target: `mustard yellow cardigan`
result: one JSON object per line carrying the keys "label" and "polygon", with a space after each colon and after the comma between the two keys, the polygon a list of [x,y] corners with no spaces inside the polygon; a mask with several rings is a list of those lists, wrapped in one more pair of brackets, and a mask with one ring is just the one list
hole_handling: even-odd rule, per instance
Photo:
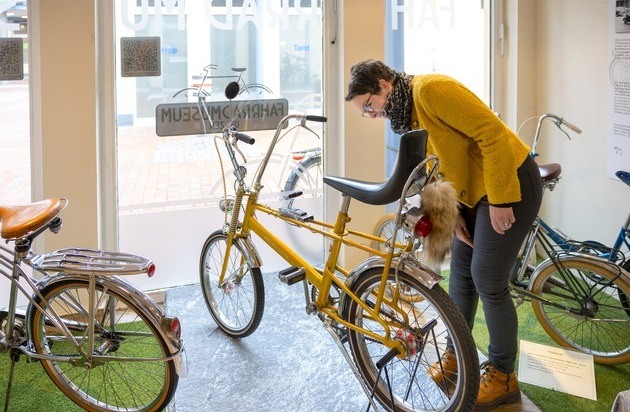
{"label": "mustard yellow cardigan", "polygon": [[425,128],[429,134],[427,152],[438,156],[440,163],[439,171],[444,179],[451,182],[459,195],[459,202],[471,207],[477,204],[482,197],[487,195],[490,204],[501,205],[520,201],[520,186],[517,176],[517,169],[524,161],[531,149],[512,131],[472,92],[456,80],[444,75],[430,74],[413,76],[412,85],[413,104],[412,111],[412,129]]}

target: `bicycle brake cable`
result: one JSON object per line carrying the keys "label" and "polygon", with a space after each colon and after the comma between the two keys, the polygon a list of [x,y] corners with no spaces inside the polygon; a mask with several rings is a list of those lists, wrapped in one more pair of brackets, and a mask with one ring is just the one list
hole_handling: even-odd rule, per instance
{"label": "bicycle brake cable", "polygon": [[[227,199],[227,187],[225,179],[225,173],[222,158],[217,141],[219,139],[223,140],[222,137],[216,136],[215,134],[214,138],[214,142],[216,151],[218,156],[221,172],[224,199]],[[227,213],[224,213],[224,224],[227,224]]]}
{"label": "bicycle brake cable", "polygon": [[[247,159],[243,153],[237,145],[238,141],[235,137],[234,140],[233,138],[234,144],[230,143],[235,150],[236,152],[240,154],[242,158],[244,163],[247,163]],[[232,135],[236,132],[236,129],[232,126],[229,132],[231,136]]]}
{"label": "bicycle brake cable", "polygon": [[563,123],[563,119],[558,119],[553,121],[557,128],[565,134],[570,141],[571,139],[571,138],[567,131],[561,127]]}
{"label": "bicycle brake cable", "polygon": [[307,130],[313,134],[319,139],[321,139],[319,135],[309,127],[306,124],[306,119],[304,116],[301,121],[301,127]]}

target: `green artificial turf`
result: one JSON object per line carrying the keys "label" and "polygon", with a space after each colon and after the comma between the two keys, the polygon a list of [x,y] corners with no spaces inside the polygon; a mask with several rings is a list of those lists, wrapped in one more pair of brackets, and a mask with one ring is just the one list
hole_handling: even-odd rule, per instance
{"label": "green artificial turf", "polygon": [[[48,377],[39,362],[27,362],[27,358],[22,356],[16,364],[8,410],[18,412],[44,411],[49,412],[61,412],[84,411],[78,406],[66,397],[52,382]],[[3,410],[7,385],[8,373],[10,365],[10,359],[7,353],[0,356],[0,403]]]}
{"label": "green artificial turf", "polygon": [[[544,412],[562,412],[566,411],[587,412],[610,412],[615,398],[619,392],[630,390],[630,364],[610,366],[595,364],[595,374],[597,394],[597,401],[587,399],[525,383],[520,383],[521,390]],[[524,340],[552,346],[559,347],[546,333],[538,322],[532,309],[530,302],[526,302],[517,308],[519,320],[519,341]],[[487,355],[488,336],[481,304],[476,317],[473,333],[477,346],[483,353]],[[518,369],[518,356],[517,358],[517,371]]]}

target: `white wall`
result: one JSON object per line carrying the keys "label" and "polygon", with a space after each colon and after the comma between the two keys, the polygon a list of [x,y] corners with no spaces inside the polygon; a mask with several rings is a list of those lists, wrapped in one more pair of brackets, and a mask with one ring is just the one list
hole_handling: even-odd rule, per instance
{"label": "white wall", "polygon": [[[347,0],[339,5],[343,10],[343,43],[343,59],[338,74],[343,77],[343,95],[338,96],[342,101],[347,88],[351,66],[360,61],[371,58],[379,58],[384,60],[385,48],[384,1]],[[343,169],[341,175],[374,182],[383,181],[385,173],[384,159],[385,147],[384,140],[385,120],[365,121],[350,103],[343,101],[343,147]],[[349,225],[352,229],[370,233],[376,221],[385,211],[385,206],[372,206],[352,200],[349,213],[353,220]],[[354,249],[346,249],[344,263],[349,267],[367,258],[367,253]],[[334,203],[336,211],[341,202],[339,192],[332,191],[328,201]],[[338,142],[332,142],[335,138],[329,136],[327,143],[333,147]],[[329,117],[336,115],[328,112]],[[334,219],[336,215],[328,217]]]}
{"label": "white wall", "polygon": [[617,232],[630,211],[630,187],[607,176],[608,91],[609,87],[608,64],[609,5],[607,0],[536,0],[536,40],[535,45],[537,65],[536,73],[537,113],[551,112],[562,116],[582,129],[582,134],[569,141],[552,126],[547,128],[547,133],[539,146],[540,162],[557,162],[563,166],[563,178],[553,192],[546,194],[541,215],[546,220],[577,239],[594,239],[610,245],[614,242]]}
{"label": "white wall", "polygon": [[96,110],[95,51],[95,13],[94,2],[71,0],[47,1],[33,0],[28,3],[30,40],[31,144],[32,198],[36,200],[53,197],[67,197],[71,202],[63,213],[64,228],[60,235],[44,234],[45,250],[49,251],[63,247],[96,247],[98,242],[96,142],[97,127]]}

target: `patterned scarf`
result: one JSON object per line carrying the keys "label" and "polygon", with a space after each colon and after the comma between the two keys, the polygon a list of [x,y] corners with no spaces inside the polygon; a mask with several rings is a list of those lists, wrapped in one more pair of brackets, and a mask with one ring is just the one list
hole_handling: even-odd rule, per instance
{"label": "patterned scarf", "polygon": [[389,118],[391,125],[391,129],[399,135],[411,130],[411,112],[413,100],[411,92],[411,85],[412,75],[408,75],[403,72],[396,72],[394,76],[392,92],[388,96],[385,108],[385,115]]}

